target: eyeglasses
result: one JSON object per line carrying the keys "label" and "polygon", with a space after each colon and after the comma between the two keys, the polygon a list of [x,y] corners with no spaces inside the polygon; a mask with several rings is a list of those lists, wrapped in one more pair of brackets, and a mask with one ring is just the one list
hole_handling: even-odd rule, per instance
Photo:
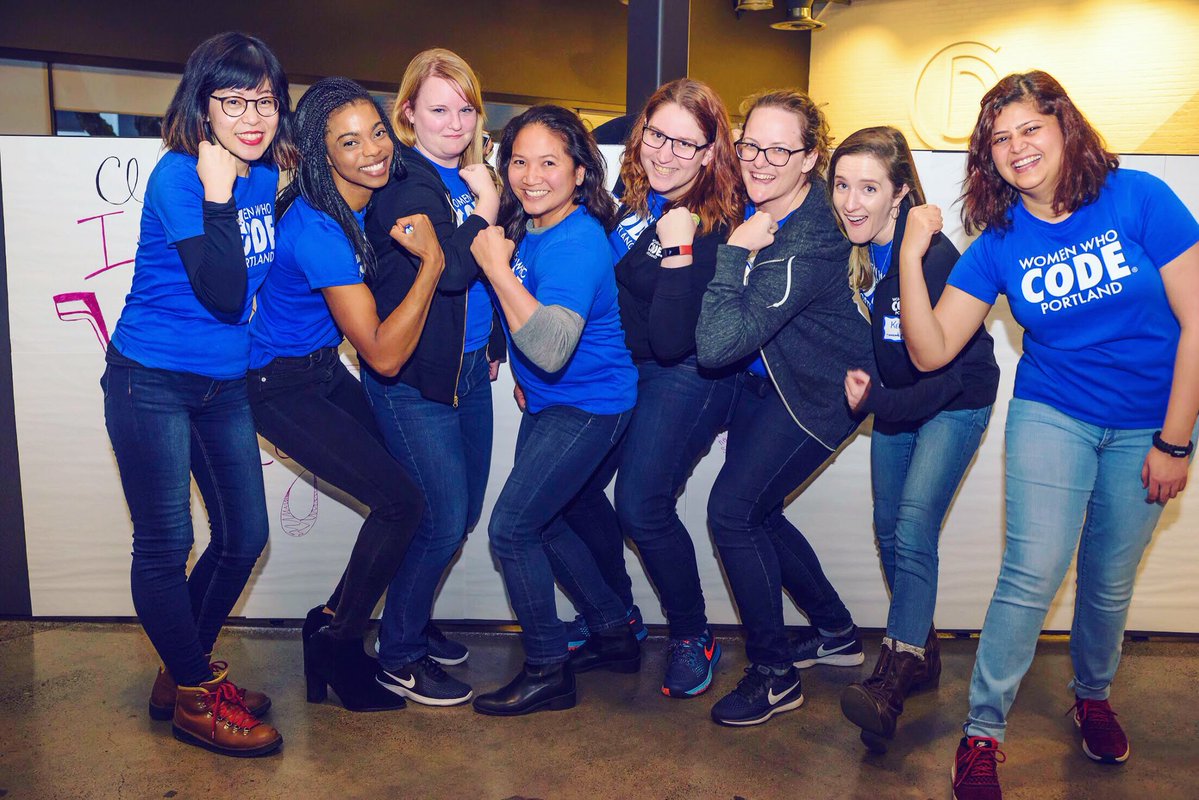
{"label": "eyeglasses", "polygon": [[264,96],[252,101],[236,95],[223,96],[210,95],[211,98],[219,101],[223,111],[229,118],[237,118],[243,116],[251,102],[255,105],[258,115],[262,117],[271,117],[278,113],[280,105],[278,98],[271,96]]}
{"label": "eyeglasses", "polygon": [[768,163],[776,167],[782,167],[787,165],[791,157],[796,154],[806,152],[810,148],[803,148],[792,150],[779,146],[763,148],[755,144],[741,140],[734,143],[734,150],[739,160],[747,162],[755,161],[759,153],[764,153]]}
{"label": "eyeglasses", "polygon": [[671,150],[676,157],[686,160],[692,160],[699,151],[703,150],[710,146],[710,142],[702,145],[668,136],[660,131],[645,124],[642,131],[642,143],[654,149],[659,149],[669,141]]}

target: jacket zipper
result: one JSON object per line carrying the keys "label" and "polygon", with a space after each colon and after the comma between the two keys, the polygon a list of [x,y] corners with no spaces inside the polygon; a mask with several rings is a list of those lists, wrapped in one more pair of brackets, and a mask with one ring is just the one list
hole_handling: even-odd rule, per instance
{"label": "jacket zipper", "polygon": [[[456,409],[459,404],[459,397],[457,392],[464,360],[464,352],[467,324],[467,314],[469,303],[469,286],[464,294],[464,315],[462,344],[460,348],[460,355],[458,369],[454,381],[453,398],[452,407]],[[445,197],[449,206],[450,214],[455,223],[455,227],[457,227],[457,214],[453,207],[452,198],[447,190]]]}

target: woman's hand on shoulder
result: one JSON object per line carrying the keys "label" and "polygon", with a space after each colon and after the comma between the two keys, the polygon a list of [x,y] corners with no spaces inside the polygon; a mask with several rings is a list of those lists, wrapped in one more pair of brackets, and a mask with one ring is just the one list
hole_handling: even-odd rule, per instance
{"label": "woman's hand on shoulder", "polygon": [[756,211],[751,217],[736,228],[729,237],[728,244],[756,252],[773,244],[778,227],[770,213],[763,211]]}
{"label": "woman's hand on shoulder", "polygon": [[489,276],[497,272],[510,269],[512,259],[515,248],[515,244],[505,236],[504,229],[498,226],[492,225],[480,231],[471,244],[471,252],[481,269]]}
{"label": "woman's hand on shoulder", "polygon": [[197,161],[197,174],[204,188],[205,200],[218,203],[227,202],[232,196],[232,191],[237,175],[238,160],[226,149],[218,143],[202,141],[198,144]]}
{"label": "woman's hand on shoulder", "polygon": [[868,395],[871,387],[871,376],[861,369],[851,369],[847,371],[844,384],[847,402],[852,412],[858,414]]}
{"label": "woman's hand on shoulder", "polygon": [[922,259],[927,252],[933,237],[943,229],[943,218],[940,208],[934,205],[920,205],[912,208],[908,213],[901,250],[901,256],[913,256]]}
{"label": "woman's hand on shoulder", "polygon": [[444,265],[444,255],[434,229],[428,217],[423,213],[398,218],[390,230],[390,236],[407,251],[424,262],[438,262]]}
{"label": "woman's hand on shoulder", "polygon": [[694,242],[697,226],[695,219],[688,208],[679,206],[668,211],[658,220],[656,226],[657,238],[663,247],[673,247],[690,245]]}
{"label": "woman's hand on shoulder", "polygon": [[483,217],[491,224],[495,223],[499,205],[499,194],[491,174],[486,165],[482,164],[472,164],[460,169],[458,173],[476,199],[475,213]]}

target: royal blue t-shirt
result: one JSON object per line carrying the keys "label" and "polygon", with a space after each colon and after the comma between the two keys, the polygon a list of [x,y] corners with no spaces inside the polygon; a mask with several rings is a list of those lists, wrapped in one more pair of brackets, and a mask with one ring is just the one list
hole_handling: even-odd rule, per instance
{"label": "royal blue t-shirt", "polygon": [[[768,377],[768,371],[761,353],[761,347],[758,354],[753,361],[746,368],[747,371],[760,377]],[[744,214],[744,219],[747,220],[756,212],[756,205],[751,201],[747,201]],[[776,221],[777,228],[781,228],[795,211],[792,211],[781,219]],[[747,272],[752,271],[753,265],[747,261],[746,268]]]}
{"label": "royal blue t-shirt", "polygon": [[562,221],[544,230],[530,229],[520,243],[512,264],[513,272],[531,294],[543,305],[560,305],[580,315],[585,323],[578,345],[563,370],[548,374],[531,363],[517,347],[511,346],[511,364],[517,380],[525,392],[528,409],[535,413],[553,405],[568,405],[596,414],[615,414],[630,410],[636,403],[637,372],[627,348],[620,320],[614,269],[604,231],[599,222],[580,206]]}
{"label": "royal blue t-shirt", "polygon": [[1111,172],[1098,198],[1057,224],[1038,219],[1018,204],[1012,211],[1012,227],[1005,231],[989,229],[962,254],[947,282],[986,303],[993,303],[999,293],[1007,295],[1015,319],[1024,327],[1023,354],[1017,368],[1014,396],[1044,403],[1086,423],[1120,429],[1161,427],[1167,408],[1181,327],[1169,306],[1159,270],[1199,240],[1199,224],[1173,192],[1162,180],[1143,172],[1121,169]]}
{"label": "royal blue t-shirt", "polygon": [[[257,370],[277,357],[305,356],[321,348],[338,346],[343,339],[320,290],[325,287],[363,284],[363,267],[352,245],[336,220],[327,214],[311,207],[303,197],[297,197],[278,222],[276,260],[258,294],[256,311],[250,323],[251,354],[250,367]],[[354,214],[359,226],[363,226],[364,211]]]}
{"label": "royal blue t-shirt", "polygon": [[639,216],[635,212],[631,212],[618,221],[617,225],[607,237],[612,250],[614,261],[619,261],[630,251],[645,230],[660,218],[668,201],[664,196],[650,189],[647,195],[648,216],[644,218]]}
{"label": "royal blue t-shirt", "polygon": [[192,373],[223,380],[244,377],[249,356],[248,324],[253,298],[271,266],[275,254],[274,203],[279,173],[274,166],[252,165],[249,176],[236,178],[233,191],[242,236],[247,276],[247,292],[242,312],[235,323],[224,322],[199,303],[174,243],[203,234],[203,187],[196,170],[198,158],[171,150],[160,159],[148,179],[131,289],[111,341],[123,355],[147,367]]}
{"label": "royal blue t-shirt", "polygon": [[[485,284],[479,280],[475,280],[468,289],[467,304],[467,313],[464,352],[469,353],[487,345],[491,333],[493,317],[493,307]],[[435,162],[429,161],[437,170],[448,191],[455,216],[456,225],[460,225],[475,211],[476,199],[460,176],[458,168],[447,168]]]}

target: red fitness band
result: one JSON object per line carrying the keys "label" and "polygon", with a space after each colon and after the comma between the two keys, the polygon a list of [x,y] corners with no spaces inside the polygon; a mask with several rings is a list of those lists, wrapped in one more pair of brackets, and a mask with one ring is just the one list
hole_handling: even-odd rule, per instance
{"label": "red fitness band", "polygon": [[692,255],[692,245],[688,244],[689,245],[684,245],[662,248],[661,256],[664,258],[683,255]]}

